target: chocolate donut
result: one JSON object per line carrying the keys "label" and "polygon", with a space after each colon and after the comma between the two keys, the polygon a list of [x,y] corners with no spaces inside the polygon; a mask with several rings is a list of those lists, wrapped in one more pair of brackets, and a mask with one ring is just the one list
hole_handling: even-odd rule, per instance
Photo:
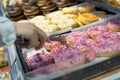
{"label": "chocolate donut", "polygon": [[17,4],[16,5],[10,6],[7,7],[7,10],[9,18],[13,21],[17,21],[23,19],[25,19],[25,16],[24,16],[22,8]]}
{"label": "chocolate donut", "polygon": [[50,11],[54,11],[57,7],[55,3],[52,2],[47,5],[40,7],[40,9],[44,12]]}
{"label": "chocolate donut", "polygon": [[32,6],[32,5],[36,5],[37,1],[38,0],[24,0],[23,4],[23,8],[28,8]]}
{"label": "chocolate donut", "polygon": [[41,7],[47,5],[53,1],[50,0],[38,0],[37,3],[38,6]]}
{"label": "chocolate donut", "polygon": [[24,10],[24,14],[26,17],[35,16],[39,14],[40,12],[40,11],[39,7],[35,6],[31,6],[30,8],[25,8]]}
{"label": "chocolate donut", "polygon": [[26,19],[25,18],[25,16],[23,15],[19,15],[21,16],[13,17],[8,17],[13,21],[17,21]]}
{"label": "chocolate donut", "polygon": [[7,7],[7,11],[9,16],[17,16],[23,14],[23,12],[20,6],[18,5],[12,5],[14,6],[9,6]]}
{"label": "chocolate donut", "polygon": [[68,0],[57,0],[57,2],[56,3],[59,8],[62,8],[70,5],[70,1]]}

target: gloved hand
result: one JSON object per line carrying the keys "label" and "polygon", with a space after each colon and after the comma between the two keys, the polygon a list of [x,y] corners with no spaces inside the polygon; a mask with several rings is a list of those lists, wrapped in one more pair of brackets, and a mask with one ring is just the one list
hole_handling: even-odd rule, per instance
{"label": "gloved hand", "polygon": [[15,42],[16,38],[16,32],[14,27],[12,23],[8,18],[4,17],[0,17],[0,36],[2,39],[2,41],[0,41],[1,42],[5,43],[3,44],[9,45],[13,44]]}

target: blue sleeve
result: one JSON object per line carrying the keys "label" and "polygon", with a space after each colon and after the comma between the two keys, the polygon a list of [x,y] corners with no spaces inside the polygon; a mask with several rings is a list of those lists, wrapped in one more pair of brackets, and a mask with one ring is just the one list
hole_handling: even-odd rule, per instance
{"label": "blue sleeve", "polygon": [[16,33],[15,28],[13,24],[8,18],[4,17],[0,17],[0,43],[3,44],[3,43],[7,45],[10,45],[14,43],[16,39]]}

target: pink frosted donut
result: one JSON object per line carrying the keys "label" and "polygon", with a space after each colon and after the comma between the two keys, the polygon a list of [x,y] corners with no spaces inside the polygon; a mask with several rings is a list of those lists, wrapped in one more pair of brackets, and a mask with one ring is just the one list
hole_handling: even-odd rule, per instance
{"label": "pink frosted donut", "polygon": [[52,41],[49,43],[50,42],[45,42],[44,47],[48,50],[50,50],[56,47],[57,46],[63,45],[58,41]]}
{"label": "pink frosted donut", "polygon": [[103,33],[101,32],[108,32],[108,28],[107,30],[106,26],[100,25],[96,25],[98,26],[93,26],[87,29],[87,34],[91,37],[93,38],[101,34]]}
{"label": "pink frosted donut", "polygon": [[97,27],[97,31],[108,32],[107,26],[101,25],[97,25],[96,29]]}
{"label": "pink frosted donut", "polygon": [[57,63],[61,69],[72,67],[77,65],[85,63],[85,56],[78,50],[73,48],[73,47],[66,45],[65,46],[61,46],[57,48],[58,50],[57,49],[57,54],[54,58],[56,64]]}
{"label": "pink frosted donut", "polygon": [[96,37],[99,33],[97,30],[97,26],[91,26],[91,27],[86,30],[88,31],[86,31],[89,36],[95,36]]}
{"label": "pink frosted donut", "polygon": [[59,71],[60,71],[58,67],[57,69],[57,66],[53,65],[49,65],[51,66],[44,67],[35,72],[36,73],[31,74],[33,78],[34,77],[40,77],[41,76],[53,74]]}
{"label": "pink frosted donut", "polygon": [[111,32],[102,32],[102,33],[97,36],[97,37],[106,38],[110,38],[111,34]]}
{"label": "pink frosted donut", "polygon": [[72,46],[72,47],[81,51],[81,52],[85,52],[90,50],[89,46],[88,48],[87,45],[79,44],[75,44],[73,45]]}
{"label": "pink frosted donut", "polygon": [[78,32],[73,32],[69,33],[66,37],[66,41],[69,42],[73,42],[73,43],[78,41],[79,38],[88,38],[89,37],[86,32],[80,32],[76,31]]}
{"label": "pink frosted donut", "polygon": [[112,52],[112,48],[110,47],[106,48],[99,48],[96,50],[95,51],[96,54],[106,54]]}
{"label": "pink frosted donut", "polygon": [[90,62],[96,59],[96,56],[94,52],[91,52],[87,54],[86,57],[87,61]]}
{"label": "pink frosted donut", "polygon": [[120,49],[119,45],[115,44],[116,45],[112,45],[108,47],[104,48],[98,48],[96,51],[95,49],[96,56],[101,57],[112,57],[118,55],[119,55]]}
{"label": "pink frosted donut", "polygon": [[111,36],[110,37],[111,39],[115,40],[117,40],[115,39],[120,40],[120,34],[113,32],[111,32]]}
{"label": "pink frosted donut", "polygon": [[120,43],[116,43],[118,44],[115,44],[111,46],[113,51],[120,51]]}
{"label": "pink frosted donut", "polygon": [[108,29],[112,31],[119,32],[120,30],[120,18],[116,18],[118,19],[114,19],[108,22],[107,27]]}
{"label": "pink frosted donut", "polygon": [[32,69],[36,69],[40,67],[46,66],[53,63],[53,58],[48,54],[43,54],[45,53],[41,54],[43,53],[39,53],[34,55],[33,55],[29,57],[26,57],[26,62],[29,68],[29,69],[34,70]]}

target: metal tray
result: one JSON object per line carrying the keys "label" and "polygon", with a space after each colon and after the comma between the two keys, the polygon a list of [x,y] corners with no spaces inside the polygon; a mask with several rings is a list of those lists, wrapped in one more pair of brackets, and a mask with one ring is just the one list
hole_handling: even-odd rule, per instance
{"label": "metal tray", "polygon": [[[60,35],[60,34],[63,34],[67,32],[69,32],[75,29],[81,28],[84,27],[83,25],[82,27],[77,27],[77,28],[68,28],[68,29],[64,29],[64,30],[57,31],[47,34],[48,36],[55,36],[55,35]],[[112,14],[115,15],[116,13],[113,12],[105,9],[99,8],[99,6],[97,6],[95,8],[98,11],[105,11],[107,14]],[[87,4],[88,2],[84,2],[76,5],[78,5],[70,6],[70,7],[79,7],[81,5]],[[96,21],[96,22],[99,22],[99,21]],[[93,22],[94,24],[95,22]],[[92,24],[91,22],[90,24]],[[89,25],[88,23],[87,25]],[[86,26],[86,25],[85,25]]]}
{"label": "metal tray", "polygon": [[[17,55],[19,56],[20,62],[22,66],[23,70],[25,74],[26,79],[31,80],[35,79],[36,80],[40,80],[38,79],[43,80],[74,80],[72,79],[77,80],[84,80],[89,79],[96,76],[106,72],[113,69],[120,67],[120,62],[119,64],[120,58],[120,56],[117,56],[109,59],[107,58],[98,58],[94,61],[83,65],[82,66],[78,66],[71,68],[58,72],[57,73],[43,76],[39,77],[41,76],[36,77],[32,75],[35,74],[41,70],[42,69],[38,69],[34,71],[29,71],[27,65],[26,65],[21,52],[18,46],[16,46],[17,48],[17,53],[18,53]],[[72,30],[75,31],[83,31],[92,26],[101,24],[105,24],[110,20],[120,17],[120,14],[118,14],[110,18],[105,19],[101,21],[93,23],[83,27],[83,28],[78,29],[76,30]],[[62,35],[68,35],[66,34],[68,33],[64,34]]]}

